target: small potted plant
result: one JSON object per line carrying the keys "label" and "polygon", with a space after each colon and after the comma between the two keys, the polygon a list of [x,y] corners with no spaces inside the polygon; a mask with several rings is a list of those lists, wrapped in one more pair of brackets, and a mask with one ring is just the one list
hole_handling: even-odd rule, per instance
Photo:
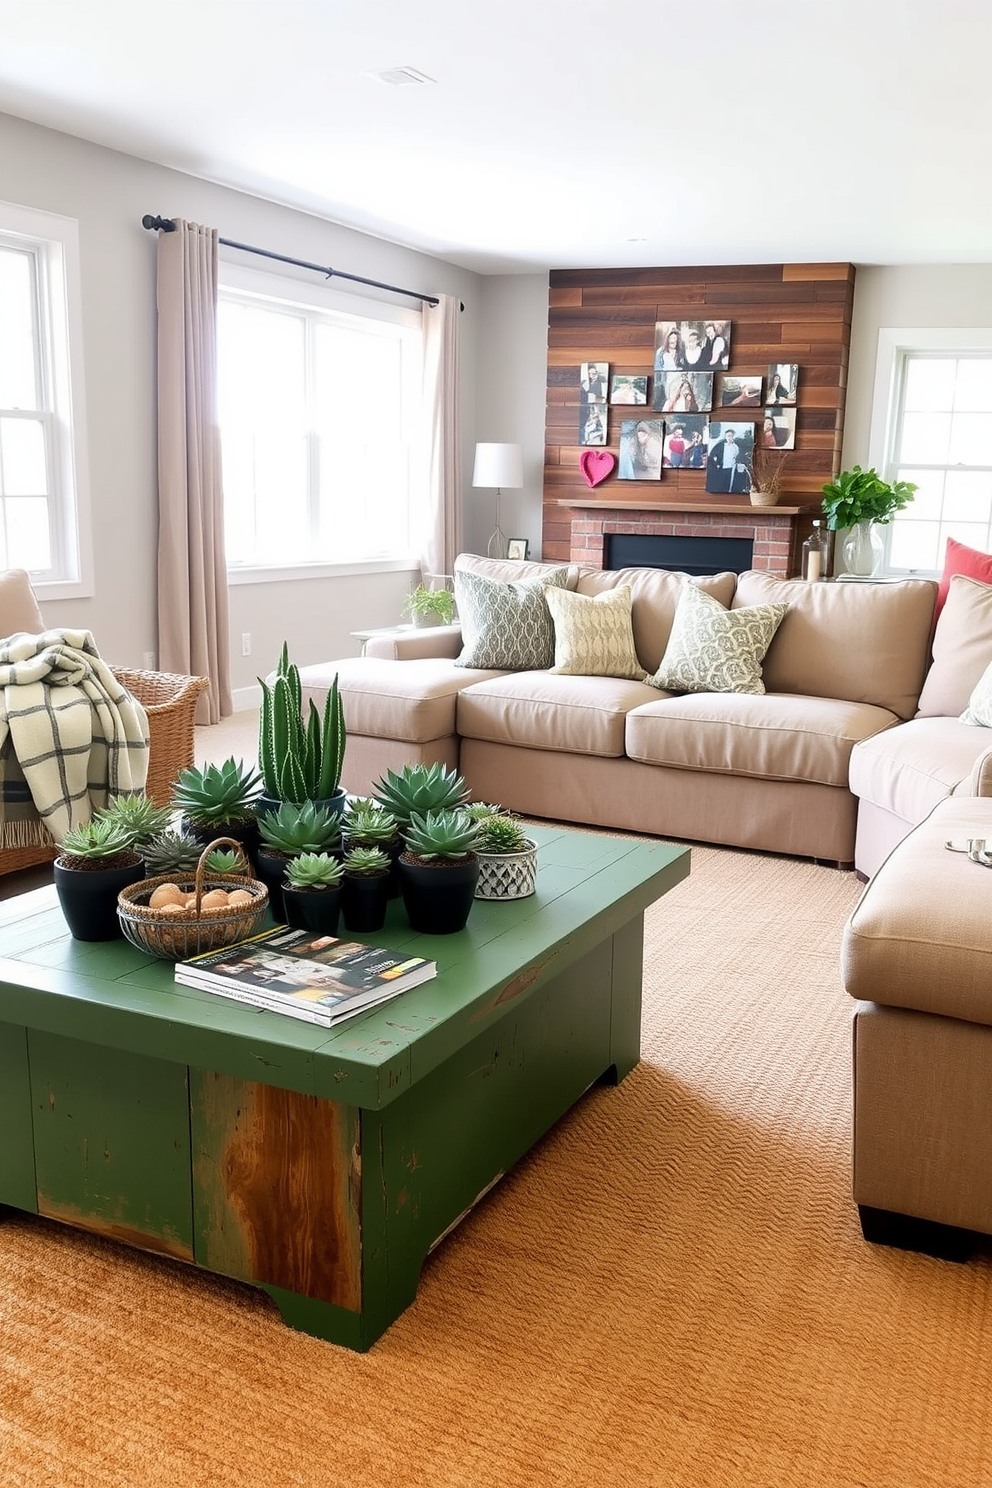
{"label": "small potted plant", "polygon": [[172,806],[158,806],[153,799],[144,793],[128,793],[112,799],[109,805],[96,811],[95,820],[110,820],[120,825],[131,834],[133,844],[140,854],[153,838],[169,828],[174,814]]}
{"label": "small potted plant", "polygon": [[282,885],[283,912],[288,925],[318,934],[336,935],[340,911],[341,861],[328,853],[305,853],[289,859],[286,865],[286,875]]}
{"label": "small potted plant", "polygon": [[110,940],[122,935],[117,915],[117,896],[121,889],[139,881],[144,875],[143,861],[129,829],[113,820],[94,820],[69,830],[63,835],[54,867],[54,880],[61,907],[72,937],[86,941]]}
{"label": "small potted plant", "polygon": [[184,829],[204,845],[219,836],[228,836],[242,843],[249,854],[253,854],[257,840],[255,806],[261,781],[258,771],[241,760],[230,757],[220,764],[194,765],[181,770],[172,789],[172,807],[182,812]]}
{"label": "small potted plant", "polygon": [[430,765],[419,763],[405,766],[399,771],[387,770],[386,775],[377,782],[373,790],[373,799],[396,817],[402,832],[414,815],[451,810],[463,804],[469,793],[464,780],[457,772],[437,763]]}
{"label": "small potted plant", "polygon": [[848,531],[841,548],[845,571],[858,576],[869,576],[876,571],[882,555],[882,541],[876,527],[889,523],[893,516],[910,504],[917,489],[915,483],[904,481],[887,482],[880,477],[875,469],[865,470],[857,465],[822,487],[823,495],[822,505],[828,529]]}
{"label": "small potted plant", "polygon": [[421,627],[451,624],[454,618],[455,604],[454,594],[449,589],[437,589],[420,584],[408,594],[404,603],[404,613],[411,616],[414,626]]}
{"label": "small potted plant", "polygon": [[170,827],[156,833],[140,849],[144,858],[146,877],[153,877],[168,874],[187,874],[195,872],[203,846],[201,842],[189,832]]}
{"label": "small potted plant", "polygon": [[443,810],[414,814],[404,831],[405,849],[399,860],[400,888],[410,925],[417,932],[432,934],[454,933],[464,928],[470,912],[479,875],[479,861],[475,851],[480,828],[463,809]]}
{"label": "small potted plant", "polygon": [[393,898],[399,896],[399,884],[396,864],[404,846],[396,817],[384,807],[365,797],[357,797],[347,802],[342,819],[342,838],[345,849],[359,847],[380,849],[386,854],[390,864],[388,887],[388,897]]}
{"label": "small potted plant", "polygon": [[480,871],[475,898],[505,900],[527,897],[535,892],[537,872],[537,844],[526,833],[520,822],[510,814],[496,808],[476,817],[479,830],[476,851],[479,858]]}
{"label": "small potted plant", "polygon": [[341,883],[341,911],[346,929],[358,932],[373,932],[382,928],[385,920],[389,896],[390,860],[386,852],[377,847],[355,846],[346,851],[342,864],[343,873]]}
{"label": "small potted plant", "polygon": [[346,741],[346,731],[337,675],[328,690],[322,715],[310,699],[307,722],[303,723],[302,686],[298,667],[289,660],[288,645],[284,643],[272,685],[259,680],[262,691],[259,739],[259,759],[264,788],[260,806],[263,814],[285,801],[298,805],[310,799],[341,813],[346,795],[340,784]]}
{"label": "small potted plant", "polygon": [[322,853],[333,854],[340,844],[340,817],[327,806],[309,800],[297,805],[282,801],[274,811],[262,813],[258,819],[259,844],[256,855],[258,878],[268,886],[273,914],[279,919],[283,914],[282,887],[289,860],[305,853]]}

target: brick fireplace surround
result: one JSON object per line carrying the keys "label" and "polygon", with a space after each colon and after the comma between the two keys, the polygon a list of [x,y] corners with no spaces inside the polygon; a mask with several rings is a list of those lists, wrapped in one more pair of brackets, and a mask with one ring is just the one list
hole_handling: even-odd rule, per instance
{"label": "brick fireplace surround", "polygon": [[604,538],[613,534],[715,538],[745,538],[753,543],[752,567],[786,579],[801,573],[801,547],[812,526],[812,516],[820,510],[819,506],[802,507],[789,505],[766,508],[730,503],[708,507],[695,503],[653,503],[648,507],[591,501],[584,503],[560,501],[558,505],[571,509],[569,561],[600,569],[604,566]]}

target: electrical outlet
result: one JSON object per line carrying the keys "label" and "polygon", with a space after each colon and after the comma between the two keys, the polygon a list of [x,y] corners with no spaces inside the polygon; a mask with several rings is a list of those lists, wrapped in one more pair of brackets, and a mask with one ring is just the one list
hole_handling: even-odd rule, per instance
{"label": "electrical outlet", "polygon": [[251,653],[251,637],[250,633],[246,632],[242,634],[242,655],[248,657]]}
{"label": "electrical outlet", "polygon": [[155,670],[155,653],[152,651],[147,651],[143,653],[143,661],[145,669],[150,670]]}

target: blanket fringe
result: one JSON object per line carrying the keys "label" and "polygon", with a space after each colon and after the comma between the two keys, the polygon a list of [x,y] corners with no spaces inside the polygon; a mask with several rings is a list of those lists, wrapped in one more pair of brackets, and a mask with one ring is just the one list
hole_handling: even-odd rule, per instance
{"label": "blanket fringe", "polygon": [[39,847],[53,847],[54,839],[41,821],[24,820],[4,823],[0,829],[0,849],[25,849]]}

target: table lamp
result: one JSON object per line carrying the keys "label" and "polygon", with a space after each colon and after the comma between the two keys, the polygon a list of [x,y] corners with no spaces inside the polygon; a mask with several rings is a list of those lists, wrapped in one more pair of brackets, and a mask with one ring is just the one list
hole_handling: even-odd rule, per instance
{"label": "table lamp", "polygon": [[496,527],[487,545],[487,556],[495,558],[505,558],[507,554],[507,540],[500,527],[500,500],[502,488],[518,489],[523,487],[522,450],[518,444],[502,443],[476,443],[473,479],[473,488],[496,488]]}

